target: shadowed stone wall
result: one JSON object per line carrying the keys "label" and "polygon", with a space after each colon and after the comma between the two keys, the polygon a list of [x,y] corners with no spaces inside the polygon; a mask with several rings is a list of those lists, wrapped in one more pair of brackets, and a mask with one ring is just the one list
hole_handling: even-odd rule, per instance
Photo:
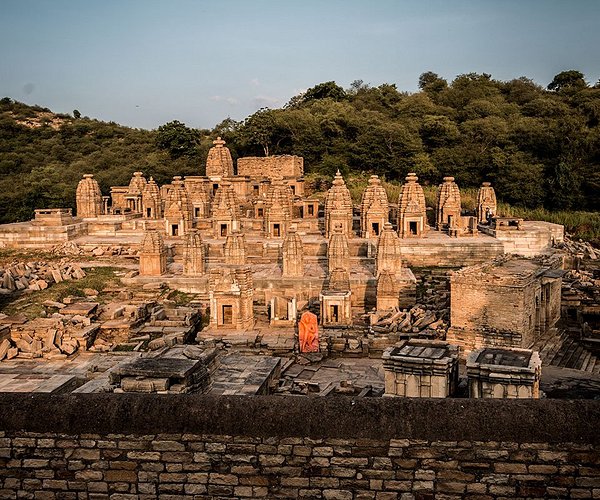
{"label": "shadowed stone wall", "polygon": [[87,394],[60,396],[28,394],[4,394],[0,396],[0,498],[14,498],[166,498],[336,498],[442,498],[557,497],[589,498],[600,493],[600,434],[596,431],[600,416],[600,401],[572,401],[377,399],[281,397],[226,397]]}

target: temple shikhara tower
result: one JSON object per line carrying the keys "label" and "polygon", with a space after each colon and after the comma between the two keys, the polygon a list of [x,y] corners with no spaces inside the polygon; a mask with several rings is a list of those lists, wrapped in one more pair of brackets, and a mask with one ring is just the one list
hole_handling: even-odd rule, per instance
{"label": "temple shikhara tower", "polygon": [[350,258],[348,237],[339,229],[331,235],[327,249],[328,264],[330,272],[336,269],[343,269],[347,272],[350,272]]}
{"label": "temple shikhara tower", "polygon": [[167,261],[166,250],[162,236],[160,232],[156,230],[147,230],[144,235],[140,250],[140,275],[147,276],[159,276],[165,273],[167,268]]}
{"label": "temple shikhara tower", "polygon": [[339,170],[338,170],[333,181],[332,186],[328,192],[325,202],[325,236],[329,238],[336,230],[339,230],[348,237],[352,237],[353,215],[353,207],[350,193]]}
{"label": "temple shikhara tower", "polygon": [[376,265],[376,269],[377,275],[384,271],[389,271],[393,273],[399,272],[402,266],[401,253],[401,246],[399,237],[393,229],[391,223],[387,222],[384,226],[382,231],[379,236],[377,244]]}
{"label": "temple shikhara tower", "polygon": [[461,200],[459,188],[454,181],[454,177],[444,177],[444,181],[438,188],[437,202],[436,225],[436,229],[446,231],[450,233],[456,233],[461,226]]}
{"label": "temple shikhara tower", "polygon": [[240,216],[239,205],[231,182],[224,181],[218,187],[214,197],[211,214],[213,230],[216,237],[225,237],[234,230],[239,229],[239,220]]}
{"label": "temple shikhara tower", "polygon": [[149,219],[161,219],[163,216],[163,205],[159,188],[152,176],[144,187],[142,191],[142,211],[145,217]]}
{"label": "temple shikhara tower", "polygon": [[418,182],[418,178],[415,173],[409,173],[406,178],[406,182],[402,185],[398,201],[398,233],[401,238],[414,237],[423,237],[428,229],[425,197],[423,189]]}
{"label": "temple shikhara tower", "polygon": [[94,218],[100,216],[103,212],[103,205],[101,192],[97,181],[94,179],[92,174],[85,174],[79,183],[76,190],[77,217],[86,218]]}
{"label": "temple shikhara tower", "polygon": [[222,137],[217,137],[217,139],[213,141],[214,146],[209,151],[206,163],[206,176],[211,177],[224,178],[234,176],[234,169],[232,157],[229,148],[225,147],[226,142],[220,138]]}
{"label": "temple shikhara tower", "polygon": [[192,228],[192,208],[187,191],[180,176],[174,177],[170,188],[167,193],[167,197],[165,201],[165,211],[164,215],[167,231],[170,236],[178,236],[185,235],[188,230]]}
{"label": "temple shikhara tower", "polygon": [[374,175],[370,177],[368,185],[363,194],[361,204],[361,237],[366,238],[374,238],[378,237],[384,225],[389,219],[389,207],[387,194],[378,176]]}
{"label": "temple shikhara tower", "polygon": [[288,227],[292,217],[292,193],[289,187],[283,183],[283,177],[278,177],[271,182],[266,194],[266,201],[264,207],[264,218],[265,232],[268,237],[276,238],[285,237]]}
{"label": "temple shikhara tower", "polygon": [[301,237],[294,228],[290,228],[285,237],[282,247],[282,275],[285,277],[301,277],[304,273],[304,251]]}
{"label": "temple shikhara tower", "polygon": [[183,257],[183,272],[185,275],[192,276],[203,275],[205,272],[205,250],[200,233],[196,230],[192,228],[186,235]]}
{"label": "temple shikhara tower", "polygon": [[494,188],[493,188],[489,182],[483,182],[478,192],[477,213],[477,220],[481,223],[487,222],[497,213],[497,202]]}

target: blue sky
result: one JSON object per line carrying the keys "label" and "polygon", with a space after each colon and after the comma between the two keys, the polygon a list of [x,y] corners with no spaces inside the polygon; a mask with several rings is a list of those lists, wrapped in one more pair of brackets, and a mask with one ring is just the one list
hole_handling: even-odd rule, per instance
{"label": "blue sky", "polygon": [[304,89],[332,79],[345,88],[358,78],[369,84],[395,83],[399,90],[416,91],[419,74],[431,70],[450,80],[460,73],[485,72],[502,81],[526,75],[545,87],[560,70],[579,69],[592,84],[600,78],[600,0],[243,0],[1,0],[0,5],[0,95],[60,112],[80,111],[84,115],[135,127],[154,128],[175,118],[193,127],[211,128],[228,116],[239,121],[261,107],[279,107]]}

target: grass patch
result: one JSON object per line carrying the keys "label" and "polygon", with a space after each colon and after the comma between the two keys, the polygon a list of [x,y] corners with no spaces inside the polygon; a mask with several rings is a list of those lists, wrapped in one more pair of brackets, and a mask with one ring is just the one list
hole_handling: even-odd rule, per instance
{"label": "grass patch", "polygon": [[[8,315],[12,315],[20,313],[24,314],[28,319],[33,319],[40,316],[45,309],[42,303],[47,300],[60,302],[67,296],[85,297],[84,289],[89,288],[94,289],[101,293],[102,289],[108,286],[113,286],[119,283],[119,279],[114,275],[118,268],[108,267],[86,268],[86,277],[79,280],[71,280],[53,284],[44,290],[18,293],[10,295],[4,295],[0,296],[0,312]],[[96,300],[103,303],[101,295]]]}

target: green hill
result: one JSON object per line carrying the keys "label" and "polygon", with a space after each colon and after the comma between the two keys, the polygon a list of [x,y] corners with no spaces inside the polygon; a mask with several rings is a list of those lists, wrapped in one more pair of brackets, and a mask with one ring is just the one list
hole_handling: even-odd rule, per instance
{"label": "green hill", "polygon": [[291,99],[283,109],[261,109],[240,123],[227,118],[212,130],[195,130],[175,121],[151,131],[134,129],[91,119],[52,114],[48,109],[21,104],[5,97],[0,104],[0,223],[31,218],[33,208],[74,206],[74,188],[83,173],[94,172],[105,195],[110,185],[126,184],[134,170],[141,170],[162,184],[175,175],[203,174],[205,156],[213,138],[220,134],[227,142],[234,157],[271,154],[296,154],[305,157],[305,169],[313,184],[325,188],[329,177],[338,169],[359,179],[374,173],[393,183],[400,182],[409,171],[416,171],[424,185],[435,185],[446,175],[454,175],[462,188],[475,188],[485,179],[493,182],[500,200],[520,209],[544,208],[550,212],[579,210],[597,212],[600,206],[600,85],[590,87],[578,71],[566,71],[556,76],[546,90],[527,78],[499,82],[486,74],[465,74],[449,82],[430,72],[420,75],[418,93],[405,93],[388,83],[374,88],[357,80],[346,90],[331,82],[322,83]]}

